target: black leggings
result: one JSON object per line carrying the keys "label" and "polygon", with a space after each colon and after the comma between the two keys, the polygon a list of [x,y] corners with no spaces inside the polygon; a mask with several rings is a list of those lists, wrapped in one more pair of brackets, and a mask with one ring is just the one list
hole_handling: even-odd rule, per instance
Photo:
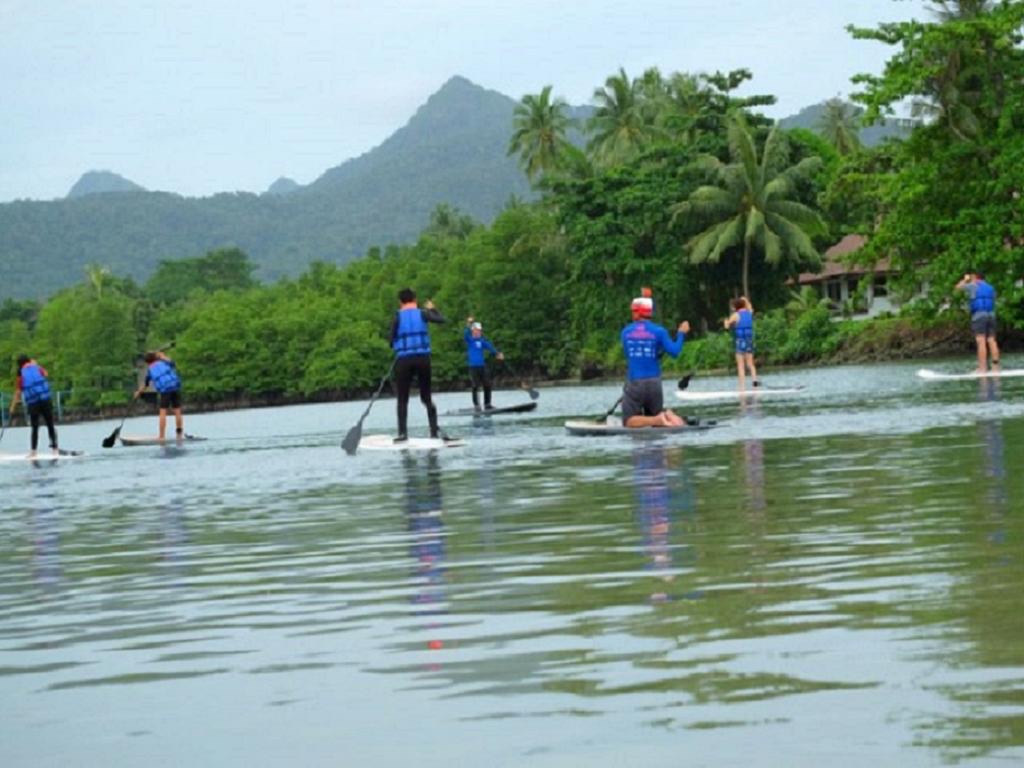
{"label": "black leggings", "polygon": [[50,443],[50,447],[54,449],[58,447],[56,430],[54,426],[52,401],[48,400],[44,400],[28,406],[28,411],[31,427],[31,451],[37,450],[38,442],[38,435],[40,423],[40,416],[44,420],[47,427]]}
{"label": "black leggings", "polygon": [[490,374],[487,368],[485,367],[470,367],[469,372],[472,389],[472,400],[475,407],[479,407],[478,391],[482,387],[484,394],[484,402],[485,406],[490,406],[492,397],[492,383]]}
{"label": "black leggings", "polygon": [[427,409],[431,437],[436,436],[438,429],[437,412],[431,398],[431,360],[429,355],[417,355],[398,358],[395,368],[395,377],[397,389],[397,404],[398,434],[407,435],[408,402],[413,378],[417,379],[421,401]]}

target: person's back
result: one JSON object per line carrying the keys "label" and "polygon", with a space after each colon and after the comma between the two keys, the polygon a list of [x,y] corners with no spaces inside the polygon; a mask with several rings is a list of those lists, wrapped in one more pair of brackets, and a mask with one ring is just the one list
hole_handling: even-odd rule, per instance
{"label": "person's back", "polygon": [[971,329],[976,341],[977,351],[977,372],[987,372],[988,362],[990,358],[994,370],[998,368],[1000,352],[996,338],[996,292],[994,287],[985,281],[984,277],[980,272],[966,273],[962,280],[954,287],[964,291],[969,300]]}
{"label": "person's back", "polygon": [[660,358],[667,350],[674,356],[678,355],[681,341],[673,342],[664,328],[646,319],[639,319],[633,321],[622,330],[620,337],[627,363],[627,379],[631,381],[640,379],[660,377],[661,373]]}
{"label": "person's back", "polygon": [[675,413],[664,408],[661,377],[661,356],[666,353],[676,358],[681,351],[689,324],[684,322],[679,325],[677,338],[673,340],[664,328],[650,320],[653,310],[653,299],[649,296],[640,296],[631,303],[632,322],[623,328],[620,337],[627,364],[627,380],[623,390],[622,422],[626,427],[678,426],[683,422]]}

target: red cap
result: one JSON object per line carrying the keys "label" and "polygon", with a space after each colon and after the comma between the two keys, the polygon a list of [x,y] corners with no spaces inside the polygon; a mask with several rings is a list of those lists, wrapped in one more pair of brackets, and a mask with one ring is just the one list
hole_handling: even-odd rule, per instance
{"label": "red cap", "polygon": [[653,300],[649,297],[636,297],[631,304],[631,309],[633,314],[642,317],[651,317],[653,313]]}

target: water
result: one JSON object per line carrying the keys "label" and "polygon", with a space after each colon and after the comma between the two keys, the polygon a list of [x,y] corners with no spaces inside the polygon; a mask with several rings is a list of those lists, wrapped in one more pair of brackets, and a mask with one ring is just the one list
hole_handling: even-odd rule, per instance
{"label": "water", "polygon": [[[809,385],[799,397],[689,409],[728,423],[707,433],[655,440],[569,438],[560,425],[566,417],[602,413],[619,394],[612,386],[543,389],[537,412],[476,427],[466,418],[442,420],[471,446],[432,454],[342,453],[338,446],[365,402],[189,416],[186,428],[214,439],[180,448],[100,448],[117,422],[64,426],[62,444],[91,451],[87,458],[53,465],[0,464],[0,765],[9,766],[265,765],[740,766],[1011,764],[1024,760],[1024,480],[1024,381],[924,383],[911,365],[778,372],[773,382]],[[382,401],[367,419],[365,433],[393,429],[393,401]],[[8,430],[3,450],[27,446],[26,430]],[[441,410],[463,406],[469,395],[442,395]],[[125,433],[149,432],[156,419],[129,421]],[[496,403],[525,401],[525,392],[499,392]],[[695,379],[691,387],[722,388],[732,381]],[[425,420],[417,402],[411,409],[414,432]]]}

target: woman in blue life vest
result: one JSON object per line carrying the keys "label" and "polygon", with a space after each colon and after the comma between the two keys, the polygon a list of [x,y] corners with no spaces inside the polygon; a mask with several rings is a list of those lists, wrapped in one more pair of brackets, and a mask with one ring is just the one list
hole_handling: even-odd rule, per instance
{"label": "woman in blue life vest", "polygon": [[392,324],[390,340],[397,357],[395,364],[395,377],[397,393],[397,408],[398,434],[394,442],[404,442],[408,440],[407,425],[408,403],[413,377],[417,380],[421,400],[427,411],[431,438],[448,438],[439,431],[436,408],[432,401],[431,385],[431,347],[428,323],[445,323],[446,319],[435,308],[432,301],[427,301],[423,310],[418,306],[415,293],[411,288],[404,288],[398,294],[400,305]]}
{"label": "woman in blue life vest", "polygon": [[25,401],[31,426],[30,456],[36,456],[40,418],[46,423],[51,448],[55,454],[59,453],[57,435],[54,425],[52,400],[47,371],[33,359],[26,355],[20,355],[17,360],[19,372],[15,382],[14,396],[9,411],[12,418],[15,414],[19,398]]}
{"label": "woman in blue life vest", "polygon": [[724,321],[724,328],[733,328],[736,361],[738,372],[738,386],[740,390],[745,390],[745,368],[749,370],[753,387],[760,386],[754,361],[754,337],[753,308],[749,300],[742,296],[732,302],[733,313]]}
{"label": "woman in blue life vest", "polygon": [[977,373],[984,373],[988,371],[988,362],[990,358],[993,371],[999,371],[1000,353],[996,338],[996,292],[992,285],[986,282],[982,273],[976,271],[965,275],[954,288],[966,292],[970,303],[971,330],[975,338],[977,351]]}
{"label": "woman in blue life vest", "polygon": [[159,416],[159,440],[165,440],[167,413],[169,408],[174,411],[177,440],[185,439],[181,395],[181,380],[174,362],[162,352],[151,352],[145,354],[144,359],[148,367],[147,373],[143,384],[134,394],[135,399],[139,398],[147,386],[151,384],[158,394]]}
{"label": "woman in blue life vest", "polygon": [[492,409],[492,383],[490,374],[486,366],[485,353],[489,352],[493,356],[499,361],[504,360],[504,356],[487,338],[483,336],[481,323],[476,322],[471,315],[467,320],[467,326],[464,332],[464,340],[467,350],[467,361],[472,389],[472,400],[475,409],[479,411],[480,407],[478,392],[481,387],[484,393],[484,408],[488,410]]}
{"label": "woman in blue life vest", "polygon": [[623,390],[622,411],[622,422],[625,427],[657,427],[680,426],[685,423],[675,412],[664,408],[660,359],[665,352],[676,358],[680,354],[685,340],[685,335],[690,329],[689,323],[685,321],[678,326],[678,334],[675,340],[671,339],[666,329],[650,321],[653,311],[653,298],[642,295],[631,302],[632,322],[623,329],[620,336],[627,363],[627,380]]}

